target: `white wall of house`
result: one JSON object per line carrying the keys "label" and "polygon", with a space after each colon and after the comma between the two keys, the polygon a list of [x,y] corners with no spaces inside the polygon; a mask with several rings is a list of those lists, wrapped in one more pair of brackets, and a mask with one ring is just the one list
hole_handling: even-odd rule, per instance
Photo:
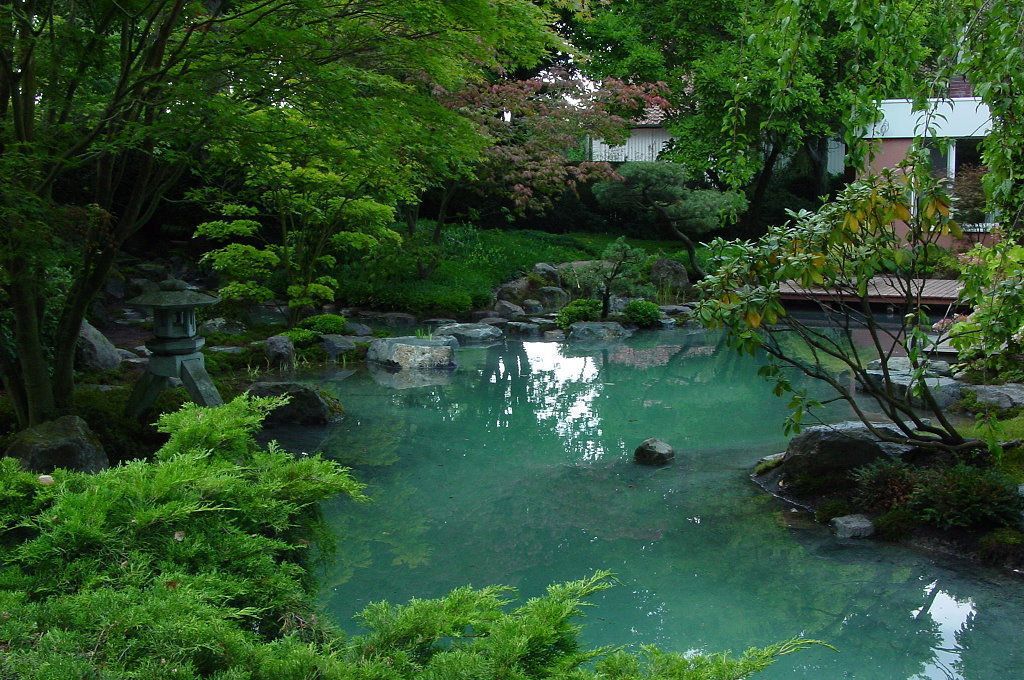
{"label": "white wall of house", "polygon": [[632,129],[630,135],[625,144],[618,146],[611,146],[599,139],[592,140],[591,147],[591,161],[618,162],[656,161],[670,139],[667,129],[660,127],[641,127]]}
{"label": "white wall of house", "polygon": [[864,136],[870,139],[888,139],[911,138],[927,135],[926,125],[930,125],[934,130],[934,136],[947,138],[984,137],[990,132],[992,124],[990,110],[977,96],[947,100],[933,100],[929,111],[912,111],[912,101],[904,99],[883,100],[881,104],[882,120],[874,125]]}

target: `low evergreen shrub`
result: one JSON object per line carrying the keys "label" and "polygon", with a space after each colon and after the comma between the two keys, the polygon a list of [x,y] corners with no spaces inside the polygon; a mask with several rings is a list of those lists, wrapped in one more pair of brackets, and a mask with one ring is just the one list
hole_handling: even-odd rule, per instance
{"label": "low evergreen shrub", "polygon": [[920,523],[914,511],[905,506],[899,506],[891,509],[875,518],[874,523],[876,536],[883,540],[898,541],[907,537]]}
{"label": "low evergreen shrub", "polygon": [[1016,556],[1024,555],[1024,533],[1014,528],[1004,527],[985,534],[979,541],[979,552],[984,559],[991,562],[1000,562]]}
{"label": "low evergreen shrub", "polygon": [[556,322],[559,327],[567,331],[574,322],[595,321],[601,319],[602,303],[598,300],[587,298],[580,298],[570,302],[557,313]]}
{"label": "low evergreen shrub", "polygon": [[815,517],[816,521],[825,524],[829,523],[833,518],[848,515],[852,513],[853,509],[848,500],[839,498],[832,498],[821,503],[815,512]]}
{"label": "low evergreen shrub", "polygon": [[335,314],[325,313],[311,316],[303,320],[300,324],[301,327],[322,335],[337,334],[344,334],[347,326],[347,321],[344,316]]}
{"label": "low evergreen shrub", "polygon": [[624,307],[623,314],[625,320],[642,328],[652,328],[659,325],[661,317],[661,312],[659,306],[652,302],[644,300],[632,300]]}
{"label": "low evergreen shrub", "polygon": [[883,459],[871,464],[857,469],[851,474],[855,486],[854,497],[855,504],[862,509],[874,512],[884,512],[907,504],[918,482],[918,475],[912,467],[898,459]]}
{"label": "low evergreen shrub", "polygon": [[910,498],[910,503],[922,521],[940,528],[992,528],[1014,526],[1019,522],[1024,501],[1019,494],[1016,485],[995,469],[971,467],[962,463],[954,466],[926,471]]}

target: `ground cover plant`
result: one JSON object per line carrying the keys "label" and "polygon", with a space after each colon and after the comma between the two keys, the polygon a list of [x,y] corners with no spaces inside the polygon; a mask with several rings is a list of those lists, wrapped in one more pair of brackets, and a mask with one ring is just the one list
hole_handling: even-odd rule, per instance
{"label": "ground cover plant", "polygon": [[439,599],[414,601],[400,606],[377,601],[358,617],[366,633],[347,637],[313,605],[312,553],[331,549],[319,520],[317,502],[339,493],[363,503],[362,486],[342,467],[316,456],[294,456],[273,445],[259,446],[253,437],[263,418],[281,400],[241,397],[213,410],[189,405],[159,420],[169,439],[151,462],[135,461],[92,475],[58,470],[46,477],[22,471],[14,458],[0,461],[0,678],[88,678],[319,678],[345,680],[501,679],[632,680],[652,679],[741,680],[770,665],[778,656],[799,651],[811,641],[792,640],[732,657],[714,654],[680,655],[645,647],[641,653],[583,647],[578,623],[589,596],[612,585],[610,575],[600,572],[574,582],[551,586],[544,595],[519,604],[509,587],[460,588]]}

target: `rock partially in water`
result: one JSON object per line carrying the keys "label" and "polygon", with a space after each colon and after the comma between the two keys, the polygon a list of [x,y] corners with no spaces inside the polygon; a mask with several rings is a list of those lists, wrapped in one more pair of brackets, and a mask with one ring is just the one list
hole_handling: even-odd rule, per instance
{"label": "rock partially in water", "polygon": [[964,393],[973,395],[978,403],[1002,410],[1024,407],[1024,384],[1014,383],[1008,383],[1001,385],[966,385],[962,388]]}
{"label": "rock partially in water", "polygon": [[570,325],[569,340],[573,342],[590,343],[605,343],[618,341],[630,337],[633,333],[616,322],[577,322]]}
{"label": "rock partially in water", "polygon": [[459,322],[455,319],[445,318],[431,318],[423,321],[423,324],[428,328],[433,329],[441,326],[455,324]]}
{"label": "rock partially in water", "polygon": [[295,382],[256,382],[248,390],[251,395],[260,397],[281,396],[289,396],[289,402],[270,412],[264,420],[264,427],[275,427],[283,425],[326,425],[340,410],[340,406],[317,389]]}
{"label": "rock partially in water", "polygon": [[75,364],[78,369],[90,371],[107,371],[115,369],[120,365],[122,358],[117,349],[108,339],[87,321],[82,321],[75,350]]}
{"label": "rock partially in water", "polygon": [[402,337],[377,339],[371,343],[366,356],[367,362],[380,365],[392,370],[452,369],[456,366],[454,351],[459,345],[458,341],[451,337],[423,338],[408,336]]}
{"label": "rock partially in water", "polygon": [[511,319],[525,315],[524,308],[506,300],[498,300],[494,307],[494,310],[497,316],[507,319]]}
{"label": "rock partially in water", "polygon": [[837,538],[845,539],[870,537],[874,534],[875,528],[871,520],[866,516],[862,514],[854,514],[833,518],[831,521],[831,526]]}
{"label": "rock partially in water", "polygon": [[508,336],[523,338],[539,337],[541,332],[539,324],[524,322],[508,322],[505,327],[505,331]]}
{"label": "rock partially in water", "polygon": [[5,455],[18,458],[27,470],[39,473],[49,473],[58,467],[83,472],[97,472],[109,468],[109,460],[101,443],[81,417],[69,415],[31,427],[16,434],[10,439]]}
{"label": "rock partially in water", "polygon": [[460,345],[487,344],[501,341],[504,335],[501,329],[493,325],[482,323],[465,323],[463,324],[452,324],[440,327],[434,331],[434,335],[442,337],[449,336],[455,338]]}
{"label": "rock partially in water", "polygon": [[[883,457],[895,457],[907,455],[914,451],[914,447],[880,441],[864,424],[858,421],[848,421],[835,424],[809,427],[790,441],[783,460],[782,468],[787,479],[802,484],[808,482],[826,485],[845,481],[853,469],[872,463]],[[874,427],[887,435],[902,437],[902,433],[892,424],[874,423]]]}
{"label": "rock partially in water", "polygon": [[666,465],[674,459],[675,455],[674,449],[668,443],[656,438],[648,438],[641,443],[634,451],[634,462],[638,464],[647,465]]}
{"label": "rock partially in water", "polygon": [[265,356],[273,367],[289,367],[294,365],[295,357],[295,349],[293,341],[289,337],[282,335],[276,335],[268,338],[263,343]]}
{"label": "rock partially in water", "polygon": [[482,324],[493,326],[500,328],[502,328],[509,323],[509,319],[502,317],[486,317],[479,320],[479,323]]}
{"label": "rock partially in water", "polygon": [[660,311],[665,315],[674,317],[677,316],[688,316],[692,315],[693,309],[692,305],[663,305],[659,306]]}
{"label": "rock partially in water", "polygon": [[372,336],[373,332],[371,327],[365,324],[351,321],[347,321],[345,328],[346,335],[363,337]]}
{"label": "rock partially in water", "polygon": [[531,317],[526,321],[538,325],[542,332],[557,330],[559,329],[555,320],[553,319],[541,317]]}
{"label": "rock partially in water", "polygon": [[334,334],[325,334],[321,336],[322,346],[330,359],[335,360],[339,355],[356,349],[355,338],[350,336]]}
{"label": "rock partially in water", "polygon": [[555,286],[547,286],[540,288],[537,292],[537,298],[542,305],[545,311],[558,311],[570,301],[570,295],[562,288]]}
{"label": "rock partially in water", "polygon": [[383,323],[390,328],[408,328],[416,325],[416,317],[410,314],[401,312],[389,312],[384,314],[380,318]]}

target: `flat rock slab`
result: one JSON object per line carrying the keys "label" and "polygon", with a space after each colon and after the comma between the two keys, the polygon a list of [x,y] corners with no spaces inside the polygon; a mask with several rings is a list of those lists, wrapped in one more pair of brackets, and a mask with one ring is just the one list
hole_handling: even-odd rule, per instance
{"label": "flat rock slab", "polygon": [[962,388],[964,393],[973,395],[980,404],[989,405],[1001,410],[1024,407],[1024,384],[1016,383],[1007,383],[1002,385],[966,385]]}
{"label": "flat rock slab", "polygon": [[870,537],[874,534],[875,528],[871,520],[866,516],[862,514],[854,514],[833,518],[831,521],[831,525],[836,537],[845,539]]}
{"label": "flat rock slab", "polygon": [[454,351],[459,345],[458,341],[452,337],[422,338],[407,336],[408,337],[384,338],[378,339],[371,343],[366,356],[367,362],[380,365],[392,370],[452,369],[456,366]]}
{"label": "flat rock slab", "polygon": [[454,337],[460,345],[487,344],[499,342],[504,338],[504,334],[500,328],[489,324],[481,323],[467,323],[463,324],[452,324],[439,327],[434,331],[434,335],[440,337]]}
{"label": "flat rock slab", "polygon": [[633,333],[616,322],[576,322],[571,325],[568,338],[571,342],[592,343],[600,343],[613,342],[630,337]]}
{"label": "flat rock slab", "polygon": [[689,305],[662,305],[658,307],[662,313],[669,316],[687,316],[691,315],[693,311],[693,307]]}

